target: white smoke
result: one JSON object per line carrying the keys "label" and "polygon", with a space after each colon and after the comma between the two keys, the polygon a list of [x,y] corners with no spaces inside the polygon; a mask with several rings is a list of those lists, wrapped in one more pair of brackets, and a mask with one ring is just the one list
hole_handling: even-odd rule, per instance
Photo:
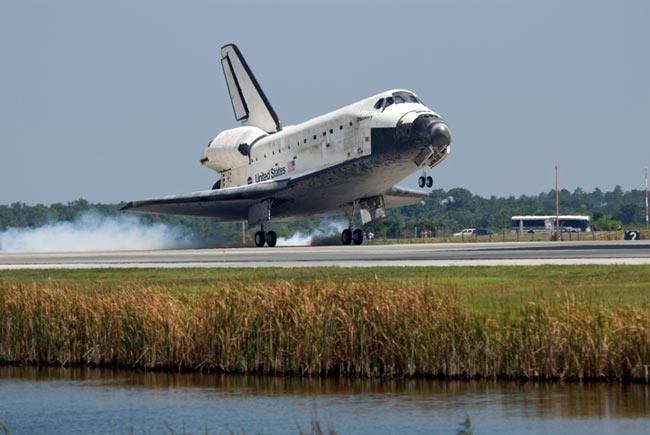
{"label": "white smoke", "polygon": [[330,244],[328,242],[330,238],[334,239],[334,242],[338,242],[340,233],[347,227],[347,223],[343,221],[321,221],[315,230],[308,234],[302,233],[296,233],[288,238],[279,237],[277,241],[277,246],[309,246],[319,244]]}
{"label": "white smoke", "polygon": [[182,228],[168,225],[162,223],[144,224],[136,217],[131,215],[102,216],[95,212],[87,212],[69,222],[60,222],[49,224],[36,228],[10,228],[0,233],[0,251],[13,252],[57,252],[90,251],[145,250],[168,249],[191,244],[188,236],[183,234]]}

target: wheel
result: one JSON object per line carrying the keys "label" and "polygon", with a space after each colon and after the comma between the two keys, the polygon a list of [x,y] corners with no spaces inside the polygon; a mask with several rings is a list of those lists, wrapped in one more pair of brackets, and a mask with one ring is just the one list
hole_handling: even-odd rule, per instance
{"label": "wheel", "polygon": [[265,232],[260,230],[255,233],[255,245],[258,247],[263,247],[266,240],[265,239]]}
{"label": "wheel", "polygon": [[350,245],[352,241],[352,233],[350,229],[344,229],[341,235],[341,240],[343,245]]}
{"label": "wheel", "polygon": [[212,190],[217,190],[221,188],[221,178],[214,183]]}
{"label": "wheel", "polygon": [[423,188],[425,186],[426,182],[426,181],[425,177],[421,176],[420,176],[418,180],[418,184],[420,188]]}
{"label": "wheel", "polygon": [[277,236],[275,232],[273,231],[268,231],[266,234],[266,242],[269,247],[273,247],[276,245],[277,241]]}
{"label": "wheel", "polygon": [[363,243],[364,237],[364,233],[361,229],[357,229],[353,231],[352,236],[352,240],[355,245],[360,245]]}
{"label": "wheel", "polygon": [[426,179],[426,186],[427,188],[431,188],[433,185],[433,180],[431,176],[427,176]]}

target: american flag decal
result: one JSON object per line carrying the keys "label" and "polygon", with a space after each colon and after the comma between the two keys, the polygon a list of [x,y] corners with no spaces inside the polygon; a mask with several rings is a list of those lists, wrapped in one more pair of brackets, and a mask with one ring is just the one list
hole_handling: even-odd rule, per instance
{"label": "american flag decal", "polygon": [[288,172],[291,172],[295,170],[296,169],[295,160],[292,160],[287,163],[287,168]]}

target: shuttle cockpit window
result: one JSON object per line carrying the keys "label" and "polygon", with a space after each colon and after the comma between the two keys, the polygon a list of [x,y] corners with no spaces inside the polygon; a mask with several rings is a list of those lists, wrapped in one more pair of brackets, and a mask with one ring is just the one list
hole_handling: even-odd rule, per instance
{"label": "shuttle cockpit window", "polygon": [[375,103],[374,108],[380,110],[382,109],[384,102],[384,98],[381,98]]}
{"label": "shuttle cockpit window", "polygon": [[384,108],[386,108],[393,104],[394,103],[394,99],[391,97],[387,97],[385,101],[385,105]]}
{"label": "shuttle cockpit window", "polygon": [[397,92],[393,94],[394,99],[397,104],[405,103],[409,103],[422,104],[422,102],[414,94],[409,92],[401,91],[402,92]]}

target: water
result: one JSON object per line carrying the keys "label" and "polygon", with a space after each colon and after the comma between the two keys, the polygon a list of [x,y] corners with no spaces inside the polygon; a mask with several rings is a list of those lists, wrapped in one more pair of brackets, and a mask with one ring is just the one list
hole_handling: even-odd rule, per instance
{"label": "water", "polygon": [[426,380],[351,381],[188,374],[144,373],[88,369],[35,368],[1,367],[0,372],[0,418],[13,434],[70,434],[131,433],[140,434],[177,433],[220,434],[228,432],[254,434],[299,433],[299,428],[309,431],[313,420],[317,420],[326,431],[330,427],[340,434],[364,434],[427,433],[456,434],[466,416],[470,416],[474,434],[510,433],[580,433],[592,435],[602,433],[647,433],[650,423],[650,387],[645,385],[599,384],[564,384],[485,382],[446,382]]}

